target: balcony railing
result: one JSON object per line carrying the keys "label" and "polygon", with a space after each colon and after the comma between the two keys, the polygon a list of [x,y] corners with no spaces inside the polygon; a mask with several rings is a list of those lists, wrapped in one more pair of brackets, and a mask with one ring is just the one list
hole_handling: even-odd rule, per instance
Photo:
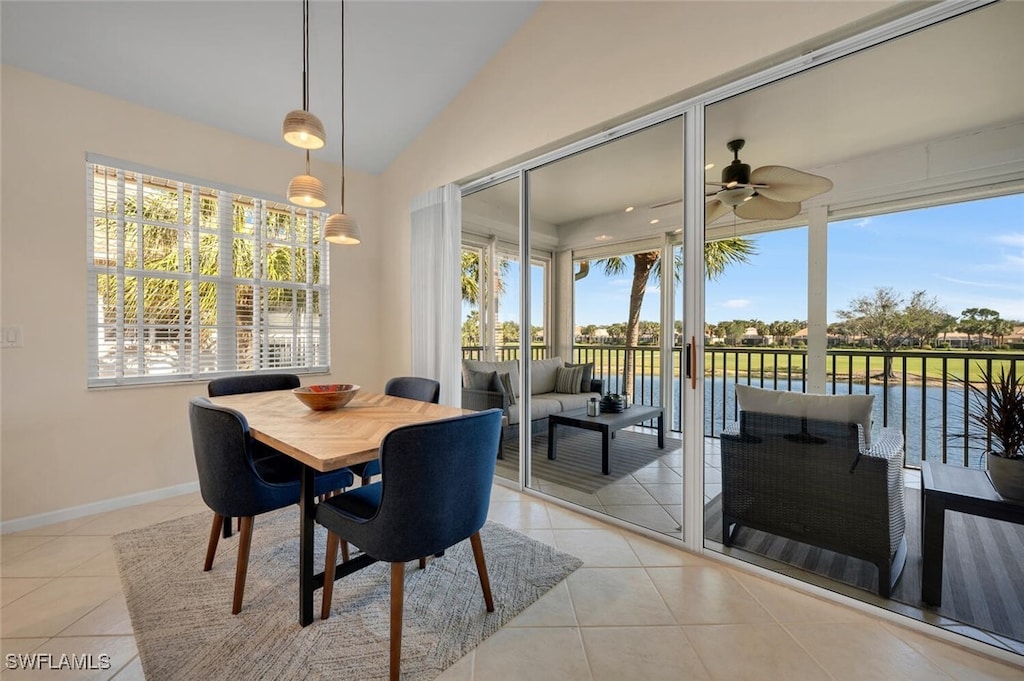
{"label": "balcony railing", "polygon": [[[965,380],[978,382],[981,369],[990,374],[1001,365],[1024,372],[1024,353],[963,351],[957,352],[914,351],[910,350],[887,353],[872,350],[830,349],[826,360],[827,394],[874,394],[873,420],[877,424],[900,428],[906,440],[905,465],[916,468],[925,459],[981,468],[982,454],[988,447],[976,425],[968,419],[970,388]],[[706,348],[705,353],[704,402],[705,406],[705,436],[713,437],[738,416],[734,385],[741,384],[779,390],[806,392],[806,350],[756,347]],[[607,392],[629,392],[635,404],[661,404],[660,349],[635,346],[629,354],[624,346],[575,346],[572,360],[577,363],[595,363],[595,378],[604,379]],[[673,348],[673,413],[667,416],[673,430],[680,431],[682,409],[678,366],[684,366],[683,348]],[[518,346],[498,348],[496,355],[502,360],[518,359]],[[463,358],[478,359],[483,351],[478,347],[464,347]],[[632,385],[626,388],[621,383],[627,363],[631,367]],[[533,346],[532,357],[539,360],[548,354],[543,346]]]}

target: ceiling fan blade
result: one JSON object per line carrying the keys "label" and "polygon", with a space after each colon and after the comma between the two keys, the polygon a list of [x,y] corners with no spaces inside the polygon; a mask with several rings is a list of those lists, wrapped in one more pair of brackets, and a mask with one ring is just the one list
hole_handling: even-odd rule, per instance
{"label": "ceiling fan blade", "polygon": [[706,225],[711,223],[730,212],[730,207],[716,199],[706,203],[705,208],[705,223]]}
{"label": "ceiling fan blade", "polygon": [[765,186],[758,188],[758,193],[766,198],[782,202],[800,202],[828,191],[834,186],[830,179],[784,166],[771,166],[760,167],[752,172],[751,181]]}
{"label": "ceiling fan blade", "polygon": [[667,201],[649,206],[648,209],[654,209],[676,204],[682,203],[682,199],[676,199]]}
{"label": "ceiling fan blade", "polygon": [[773,220],[786,219],[796,216],[801,211],[801,204],[797,202],[786,202],[778,201],[762,196],[756,196],[740,204],[735,208],[735,212],[738,217],[749,220],[769,219]]}
{"label": "ceiling fan blade", "polygon": [[705,182],[705,186],[714,186],[722,188],[735,188],[739,187],[746,188],[759,188],[767,186],[767,185],[751,183],[725,182]]}

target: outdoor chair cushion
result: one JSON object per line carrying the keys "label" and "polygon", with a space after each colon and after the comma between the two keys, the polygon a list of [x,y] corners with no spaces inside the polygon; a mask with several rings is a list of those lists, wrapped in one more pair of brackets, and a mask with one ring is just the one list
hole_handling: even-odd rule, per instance
{"label": "outdoor chair cushion", "polygon": [[871,414],[874,395],[818,395],[776,390],[769,390],[747,385],[736,385],[736,396],[741,410],[760,413],[813,419],[817,420],[860,424],[866,448],[871,446]]}

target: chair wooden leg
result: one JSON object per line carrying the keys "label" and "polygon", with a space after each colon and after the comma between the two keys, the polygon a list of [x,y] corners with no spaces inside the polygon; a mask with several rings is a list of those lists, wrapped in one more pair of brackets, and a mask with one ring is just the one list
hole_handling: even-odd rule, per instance
{"label": "chair wooden leg", "polygon": [[361,485],[366,486],[370,485],[372,481],[372,476],[362,476],[361,479]]}
{"label": "chair wooden leg", "polygon": [[208,543],[208,547],[203,570],[207,571],[211,570],[220,536],[224,523],[224,517],[218,514],[214,514],[211,532]]}
{"label": "chair wooden leg", "polygon": [[243,599],[253,528],[253,516],[240,518],[240,523],[238,557],[236,569],[232,614],[238,614],[241,609]]}
{"label": "chair wooden leg", "polygon": [[[333,532],[328,531],[327,536],[326,553],[324,575],[324,582],[322,592],[322,598],[321,619],[325,620],[329,618],[332,598],[337,559],[339,536]],[[343,542],[344,546],[344,554],[347,554],[347,542]]]}
{"label": "chair wooden leg", "polygon": [[390,681],[400,681],[401,647],[403,609],[404,597],[404,572],[405,564],[401,562],[392,562],[391,567],[390,610],[390,670],[389,677]]}
{"label": "chair wooden leg", "polygon": [[419,558],[419,568],[421,569],[425,569],[426,567],[427,561],[426,557],[423,557]]}
{"label": "chair wooden leg", "polygon": [[342,557],[343,562],[348,562],[350,558],[348,542],[344,540],[340,540],[341,547]]}
{"label": "chair wooden leg", "polygon": [[492,596],[481,539],[478,531],[470,537],[472,547],[477,570],[486,605],[487,612],[493,612],[494,608]]}

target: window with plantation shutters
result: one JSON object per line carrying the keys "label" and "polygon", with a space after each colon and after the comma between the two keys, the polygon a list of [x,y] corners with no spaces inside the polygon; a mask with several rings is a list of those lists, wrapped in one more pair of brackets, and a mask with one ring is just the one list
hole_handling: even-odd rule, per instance
{"label": "window with plantation shutters", "polygon": [[218,375],[260,371],[321,372],[328,371],[329,344],[328,249],[320,234],[327,214],[248,195],[226,188],[166,177],[91,157],[87,159],[87,231],[89,387],[209,379]]}

